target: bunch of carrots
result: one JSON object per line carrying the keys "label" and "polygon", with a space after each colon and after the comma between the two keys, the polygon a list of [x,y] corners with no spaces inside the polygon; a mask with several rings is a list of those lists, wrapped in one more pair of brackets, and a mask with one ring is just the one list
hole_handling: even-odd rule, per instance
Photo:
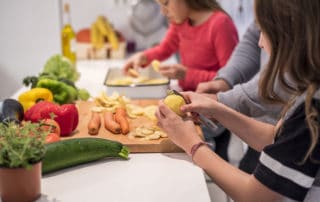
{"label": "bunch of carrots", "polygon": [[[129,133],[129,123],[127,115],[126,109],[122,107],[116,108],[115,114],[114,112],[108,111],[103,112],[104,124],[105,128],[111,132],[115,134],[125,134]],[[101,117],[99,112],[92,112],[92,114],[88,124],[88,133],[91,135],[97,135],[99,132],[101,125]]]}

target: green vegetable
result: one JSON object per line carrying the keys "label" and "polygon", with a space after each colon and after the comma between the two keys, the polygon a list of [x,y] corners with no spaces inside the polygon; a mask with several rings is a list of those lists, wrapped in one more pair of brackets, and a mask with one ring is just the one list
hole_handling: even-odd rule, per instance
{"label": "green vegetable", "polygon": [[69,59],[60,55],[54,55],[47,61],[44,67],[42,72],[40,72],[38,77],[36,76],[28,76],[23,79],[23,84],[28,87],[29,85],[32,88],[40,87],[49,89],[54,95],[54,102],[61,104],[72,103],[79,98],[79,99],[83,100],[87,100],[90,96],[87,90],[83,89],[79,89],[79,91],[75,85],[75,81],[79,79],[80,74],[76,71],[76,67],[71,63]]}
{"label": "green vegetable", "polygon": [[53,94],[54,103],[55,102],[61,104],[71,103],[77,99],[78,94],[77,90],[73,87],[64,83],[64,82],[59,81],[50,79],[42,79],[40,80],[39,80],[36,87],[42,88],[46,88],[50,90]]}
{"label": "green vegetable", "polygon": [[70,139],[48,144],[46,148],[46,153],[44,158],[42,162],[42,173],[45,174],[73,166],[101,159],[108,157],[119,157],[124,159],[128,159],[129,151],[127,147],[123,145],[119,142],[98,138],[82,138],[78,139]]}
{"label": "green vegetable", "polygon": [[57,76],[51,74],[45,73],[41,73],[40,72],[39,77],[35,76],[28,76],[23,79],[23,84],[28,87],[30,84],[31,86],[31,88],[35,88],[37,85],[38,81],[42,79],[46,79],[57,80],[65,83],[75,88],[77,88],[76,87],[73,81],[71,81],[65,78],[57,78]]}
{"label": "green vegetable", "polygon": [[75,88],[76,88],[75,83],[73,81],[63,78],[59,78],[58,81],[64,82],[66,84]]}
{"label": "green vegetable", "polygon": [[69,59],[60,55],[55,55],[51,57],[46,63],[43,70],[43,73],[48,73],[48,74],[56,76],[56,78],[64,78],[73,81],[73,82],[78,80],[80,75],[76,70],[75,66],[73,65]]}
{"label": "green vegetable", "polygon": [[49,79],[58,80],[58,77],[56,75],[44,72],[43,72],[41,73],[40,73],[38,78],[39,80],[42,79],[46,78]]}
{"label": "green vegetable", "polygon": [[90,97],[90,96],[89,92],[85,89],[79,89],[78,92],[78,98],[82,100],[86,100],[85,101],[89,99]]}
{"label": "green vegetable", "polygon": [[38,77],[34,76],[28,76],[23,79],[23,84],[28,87],[30,84],[31,86],[31,88],[35,88],[37,84],[38,80]]}
{"label": "green vegetable", "polygon": [[13,168],[31,168],[33,164],[37,163],[44,157],[45,153],[45,139],[48,133],[47,131],[39,130],[41,123],[34,123],[26,122],[21,126],[13,122],[9,122],[5,123],[0,123],[0,167]]}

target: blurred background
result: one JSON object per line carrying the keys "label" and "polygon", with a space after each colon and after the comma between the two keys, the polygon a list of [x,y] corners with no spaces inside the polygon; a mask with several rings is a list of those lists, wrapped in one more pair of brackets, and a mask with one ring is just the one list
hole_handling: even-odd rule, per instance
{"label": "blurred background", "polygon": [[[147,48],[157,43],[162,39],[167,27],[166,19],[161,15],[159,7],[154,0],[30,0],[26,1],[16,0],[0,0],[0,31],[1,35],[0,40],[0,100],[10,96],[22,86],[22,79],[26,76],[31,75],[35,75],[42,69],[45,62],[50,56],[57,53],[61,53],[61,39],[60,34],[63,24],[63,5],[67,2],[70,6],[70,15],[72,27],[76,33],[84,29],[88,29],[100,14],[105,16],[112,25],[114,29],[121,33],[127,42],[126,50],[131,51]],[[247,26],[253,19],[253,0],[220,0],[221,5],[229,14],[233,19],[237,27],[240,38]]]}

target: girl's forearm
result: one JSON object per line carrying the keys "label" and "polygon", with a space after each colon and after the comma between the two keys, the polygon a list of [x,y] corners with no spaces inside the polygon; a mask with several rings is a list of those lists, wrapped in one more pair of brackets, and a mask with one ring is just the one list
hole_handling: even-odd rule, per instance
{"label": "girl's forearm", "polygon": [[257,181],[255,177],[246,173],[235,167],[230,164],[222,159],[217,155],[209,148],[205,146],[201,146],[193,156],[193,161],[199,166],[205,170],[205,171],[222,190],[235,201],[275,201],[281,198],[281,196],[266,187]]}
{"label": "girl's forearm", "polygon": [[266,146],[273,143],[275,131],[274,133],[274,126],[270,124],[265,123],[255,120],[240,113],[220,103],[219,103],[214,110],[214,118],[218,121],[225,127],[231,131],[238,136],[250,146],[258,151],[260,151]]}
{"label": "girl's forearm", "polygon": [[241,171],[230,164],[226,162],[219,157],[209,148],[205,146],[201,146],[195,154],[193,158],[194,162],[199,166],[204,169],[207,174],[212,178],[215,183],[227,193],[231,198],[236,199],[240,199],[243,193],[245,193],[245,186],[238,186],[241,185],[245,185],[250,175]]}

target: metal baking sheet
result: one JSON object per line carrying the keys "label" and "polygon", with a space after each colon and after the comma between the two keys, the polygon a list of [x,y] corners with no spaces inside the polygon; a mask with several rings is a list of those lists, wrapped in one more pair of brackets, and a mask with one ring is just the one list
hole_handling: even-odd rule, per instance
{"label": "metal baking sheet", "polygon": [[143,77],[150,79],[162,79],[167,80],[163,83],[157,83],[149,84],[141,83],[133,78],[133,82],[129,84],[115,84],[111,81],[118,79],[127,78],[127,76],[123,74],[123,70],[120,68],[109,68],[109,71],[108,71],[104,81],[104,84],[106,87],[107,94],[110,95],[114,92],[118,92],[120,94],[133,99],[159,99],[163,98],[167,95],[167,91],[169,88],[170,80],[160,74],[156,72],[151,68],[141,68],[138,73]]}

